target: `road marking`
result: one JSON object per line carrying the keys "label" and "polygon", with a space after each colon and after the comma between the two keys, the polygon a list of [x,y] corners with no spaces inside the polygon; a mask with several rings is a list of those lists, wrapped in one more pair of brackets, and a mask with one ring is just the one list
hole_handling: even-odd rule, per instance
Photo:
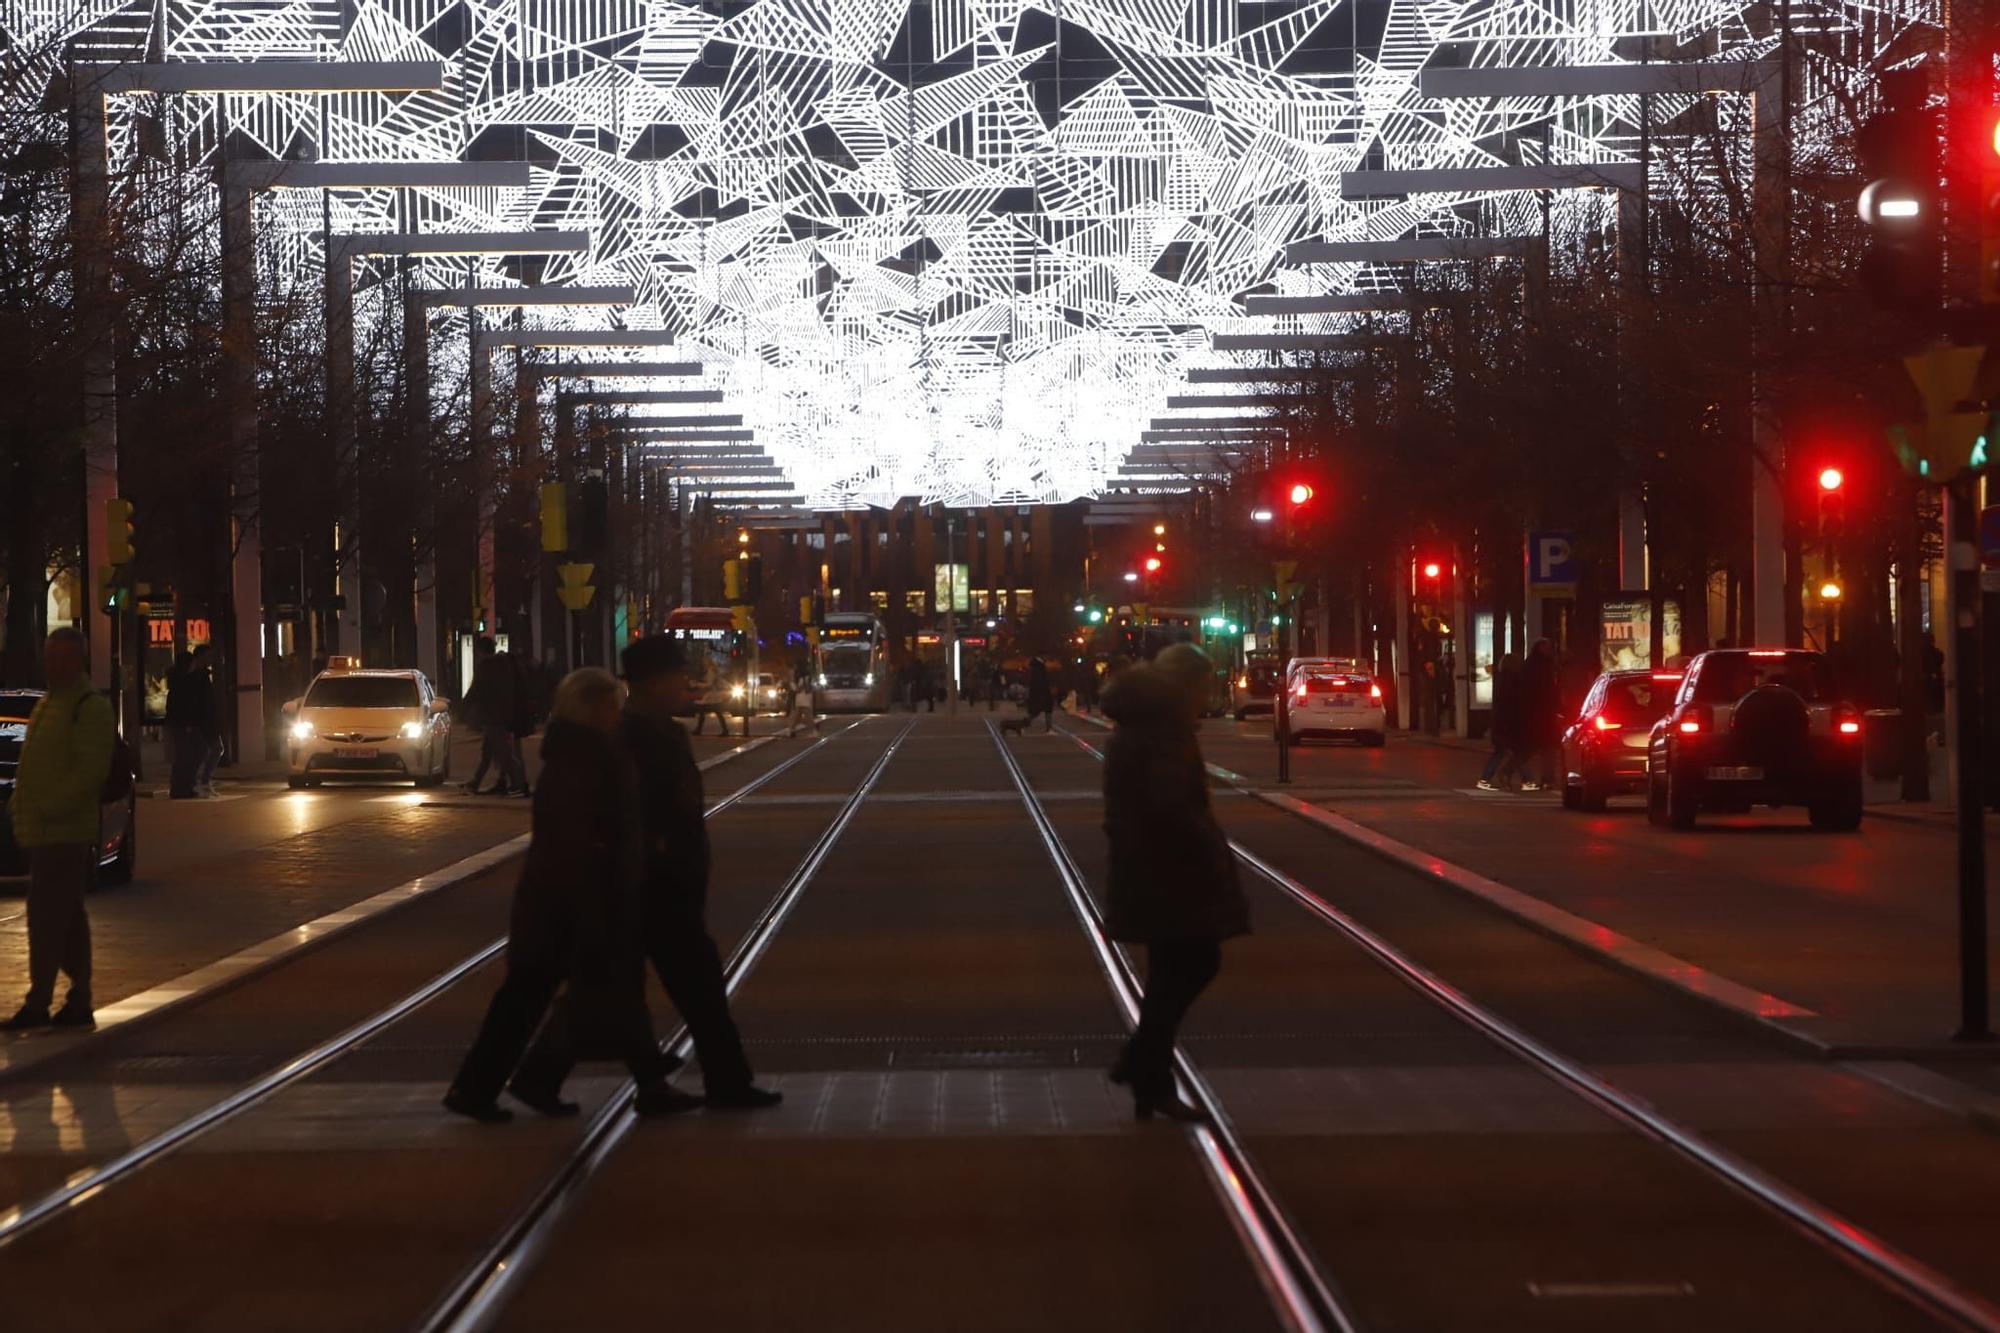
{"label": "road marking", "polygon": [[[77,1034],[38,1033],[14,1038],[0,1046],[0,1078],[9,1077],[109,1033],[161,1016],[241,982],[384,913],[485,872],[525,850],[531,837],[524,832],[444,867],[300,925],[202,967],[96,1010],[96,1028]],[[773,738],[763,736],[700,762],[703,771],[761,747]]]}

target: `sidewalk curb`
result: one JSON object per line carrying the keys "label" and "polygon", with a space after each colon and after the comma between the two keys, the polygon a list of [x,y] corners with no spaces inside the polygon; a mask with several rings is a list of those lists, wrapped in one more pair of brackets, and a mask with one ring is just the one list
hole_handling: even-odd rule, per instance
{"label": "sidewalk curb", "polygon": [[[526,850],[531,834],[516,835],[439,869],[363,899],[97,1010],[96,1027],[72,1036],[22,1036],[0,1043],[0,1083],[112,1034],[119,1034],[213,997],[404,906],[493,869]],[[702,772],[762,747],[776,737],[755,738],[698,763]]]}

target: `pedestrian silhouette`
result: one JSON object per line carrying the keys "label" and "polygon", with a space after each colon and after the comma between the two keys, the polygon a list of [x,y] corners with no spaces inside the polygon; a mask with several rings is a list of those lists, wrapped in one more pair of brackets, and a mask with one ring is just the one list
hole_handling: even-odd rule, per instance
{"label": "pedestrian silhouette", "polygon": [[577,1106],[559,1097],[566,1066],[521,1061],[532,1037],[563,986],[570,988],[545,1045],[568,1051],[599,1037],[623,1060],[639,1086],[634,1105],[643,1114],[665,1113],[700,1104],[665,1083],[670,1064],[657,1048],[639,980],[642,963],[632,943],[638,922],[636,883],[640,857],[636,780],[617,742],[621,717],[619,684],[601,668],[583,668],[561,680],[541,747],[542,771],[534,789],[529,847],[512,904],[504,978],[443,1102],[450,1111],[489,1123],[512,1119],[497,1099],[504,1084],[518,1099],[547,1115],[574,1114]]}
{"label": "pedestrian silhouette", "polygon": [[1138,1025],[1109,1076],[1132,1090],[1137,1118],[1148,1119],[1156,1112],[1177,1119],[1200,1119],[1202,1112],[1180,1100],[1174,1088],[1173,1052],[1180,1023],[1194,1001],[1219,972],[1222,940],[1248,932],[1248,909],[1229,845],[1211,810],[1206,771],[1194,731],[1208,699],[1212,669],[1208,658],[1192,645],[1176,644],[1162,651],[1152,663],[1119,671],[1103,689],[1102,709],[1117,725],[1107,745],[1104,772],[1105,825],[1110,854],[1107,930],[1113,940],[1147,947],[1147,976]]}

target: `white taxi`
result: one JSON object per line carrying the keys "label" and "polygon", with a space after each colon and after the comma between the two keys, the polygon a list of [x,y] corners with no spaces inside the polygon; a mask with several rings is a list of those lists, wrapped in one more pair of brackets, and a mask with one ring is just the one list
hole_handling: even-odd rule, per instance
{"label": "white taxi", "polygon": [[1348,737],[1370,746],[1383,746],[1386,735],[1386,710],[1381,685],[1352,659],[1322,658],[1295,658],[1289,663],[1285,678],[1287,743],[1295,743],[1309,736]]}
{"label": "white taxi", "polygon": [[419,787],[436,787],[450,776],[450,718],[448,701],[436,694],[426,676],[415,670],[363,669],[352,659],[334,657],[302,696],[284,705],[288,786],[295,788],[317,786],[327,777],[410,779]]}

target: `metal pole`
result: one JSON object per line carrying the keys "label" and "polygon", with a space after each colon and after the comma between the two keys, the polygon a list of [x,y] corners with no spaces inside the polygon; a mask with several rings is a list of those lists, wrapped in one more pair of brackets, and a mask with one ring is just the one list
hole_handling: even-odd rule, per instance
{"label": "metal pole", "polygon": [[337,618],[338,651],[350,655],[363,655],[361,553],[359,528],[361,503],[359,446],[354,417],[354,345],[352,255],[342,237],[326,236],[325,277],[325,313],[326,397],[329,432],[335,454],[338,532],[335,550],[341,606]]}
{"label": "metal pole", "polygon": [[947,688],[948,716],[956,717],[959,699],[959,689],[956,670],[958,650],[956,607],[955,518],[947,518],[947,559],[948,581],[945,669],[948,680]]}
{"label": "metal pole", "polygon": [[1973,535],[1976,529],[1977,478],[1955,480],[1945,491],[1951,627],[1954,649],[1951,664],[1958,760],[1956,776],[1958,839],[1961,1018],[1956,1040],[1983,1041],[1991,1039],[1988,993],[1986,880],[1984,839],[1983,748],[1980,691],[1979,563]]}
{"label": "metal pole", "polygon": [[[1786,280],[1786,169],[1784,84],[1778,61],[1771,61],[1754,95],[1754,160],[1752,190],[1752,229],[1759,272],[1754,295],[1753,339],[1760,344],[1759,355],[1767,355],[1778,334]],[[1749,644],[1773,647],[1786,646],[1784,534],[1785,505],[1781,481],[1785,452],[1764,374],[1753,375],[1751,441],[1752,589]]]}
{"label": "metal pole", "polygon": [[114,312],[109,263],[109,168],[104,99],[100,86],[72,69],[71,150],[74,162],[72,228],[82,394],[80,435],[84,476],[85,538],[78,579],[83,610],[79,620],[93,649],[90,655],[92,685],[99,690],[111,689],[117,627],[96,587],[96,571],[107,550],[105,502],[116,497],[118,484],[117,417],[118,394]]}
{"label": "metal pole", "polygon": [[262,687],[263,629],[259,495],[261,478],[256,390],[255,283],[255,238],[252,187],[225,163],[222,170],[221,251],[221,289],[224,328],[222,346],[232,462],[232,597],[234,636],[229,665],[234,684],[236,761],[266,758],[265,716]]}

